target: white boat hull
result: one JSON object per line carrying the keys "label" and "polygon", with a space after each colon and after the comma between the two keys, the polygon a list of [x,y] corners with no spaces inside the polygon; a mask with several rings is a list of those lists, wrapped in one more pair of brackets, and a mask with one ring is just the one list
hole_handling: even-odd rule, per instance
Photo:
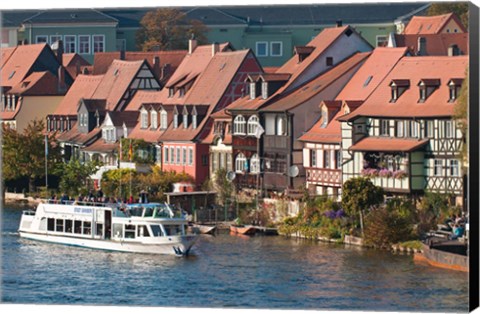
{"label": "white boat hull", "polygon": [[80,238],[47,234],[33,233],[23,231],[19,231],[20,236],[24,238],[39,241],[80,247],[103,250],[134,253],[157,254],[178,255],[176,256],[188,255],[191,248],[198,238],[198,236],[189,235],[187,236],[179,236],[165,237],[162,242],[148,243],[142,243],[130,241],[93,239],[85,238]]}

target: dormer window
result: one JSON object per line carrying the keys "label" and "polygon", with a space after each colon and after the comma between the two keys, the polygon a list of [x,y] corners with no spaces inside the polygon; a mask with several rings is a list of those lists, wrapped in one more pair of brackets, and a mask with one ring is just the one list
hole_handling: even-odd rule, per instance
{"label": "dormer window", "polygon": [[144,129],[148,128],[148,113],[145,109],[141,111],[141,128]]}
{"label": "dormer window", "polygon": [[169,98],[172,98],[174,95],[174,88],[170,87],[168,90],[169,94],[168,95]]}
{"label": "dormer window", "polygon": [[396,102],[397,99],[408,89],[410,85],[410,81],[405,79],[402,79],[398,80],[394,80],[390,83],[391,91],[391,98],[390,102]]}
{"label": "dormer window", "polygon": [[326,106],[323,106],[322,109],[321,116],[323,120],[321,126],[321,128],[326,128],[326,127],[328,124],[328,110]]}
{"label": "dormer window", "polygon": [[248,120],[247,127],[247,134],[250,135],[254,135],[256,134],[259,121],[258,117],[256,115],[252,115]]}
{"label": "dormer window", "polygon": [[234,135],[245,135],[246,122],[245,118],[241,115],[239,115],[235,117],[234,122]]}
{"label": "dormer window", "polygon": [[256,84],[257,83],[253,82],[249,84],[250,89],[249,91],[250,95],[250,99],[255,99],[256,97]]}
{"label": "dormer window", "polygon": [[449,102],[453,102],[459,97],[460,91],[463,81],[463,79],[452,79],[448,82],[449,92]]}
{"label": "dormer window", "polygon": [[168,122],[167,117],[167,113],[163,108],[160,114],[161,117],[160,122],[160,129],[165,130],[167,128]]}
{"label": "dormer window", "polygon": [[333,66],[333,57],[326,57],[326,66]]}
{"label": "dormer window", "polygon": [[421,80],[420,80],[418,84],[417,84],[419,88],[419,103],[423,103],[438,87],[440,84],[440,80],[438,79],[423,79]]}
{"label": "dormer window", "polygon": [[186,129],[188,126],[188,112],[185,106],[182,113],[183,117],[183,127]]}
{"label": "dormer window", "polygon": [[267,99],[269,95],[268,94],[268,82],[262,82],[262,97],[263,99]]}
{"label": "dormer window", "polygon": [[153,110],[152,110],[150,114],[151,116],[151,129],[157,129],[158,127],[158,115],[157,111]]}
{"label": "dormer window", "polygon": [[178,128],[178,115],[179,115],[177,107],[174,108],[173,119],[173,127],[174,129]]}
{"label": "dormer window", "polygon": [[185,95],[185,89],[186,88],[182,87],[180,88],[179,89],[179,97],[184,97]]}
{"label": "dormer window", "polygon": [[196,129],[197,127],[197,112],[195,106],[192,111],[192,129]]}

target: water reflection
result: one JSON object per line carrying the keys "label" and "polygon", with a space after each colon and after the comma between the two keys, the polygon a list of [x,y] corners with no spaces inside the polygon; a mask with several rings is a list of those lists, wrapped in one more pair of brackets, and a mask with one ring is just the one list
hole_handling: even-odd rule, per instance
{"label": "water reflection", "polygon": [[165,256],[108,252],[38,242],[19,238],[16,232],[20,215],[18,211],[7,210],[3,215],[2,301],[16,303],[142,305],[153,306],[304,309],[369,310],[396,311],[404,310],[427,311],[466,311],[468,302],[467,274],[433,268],[428,266],[413,263],[411,256],[347,246],[278,237],[255,236],[246,238],[221,234],[214,236],[201,236],[190,257],[184,258]]}

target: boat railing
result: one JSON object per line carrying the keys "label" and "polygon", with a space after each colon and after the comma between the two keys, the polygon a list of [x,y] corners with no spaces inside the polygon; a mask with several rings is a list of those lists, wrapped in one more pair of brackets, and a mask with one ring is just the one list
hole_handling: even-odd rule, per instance
{"label": "boat railing", "polygon": [[21,213],[23,213],[23,215],[30,216],[35,216],[35,211],[30,209],[29,210],[25,210]]}
{"label": "boat railing", "polygon": [[105,207],[109,207],[116,206],[115,203],[111,203],[97,202],[89,201],[65,200],[53,200],[51,199],[46,202],[48,204],[71,205],[88,206]]}

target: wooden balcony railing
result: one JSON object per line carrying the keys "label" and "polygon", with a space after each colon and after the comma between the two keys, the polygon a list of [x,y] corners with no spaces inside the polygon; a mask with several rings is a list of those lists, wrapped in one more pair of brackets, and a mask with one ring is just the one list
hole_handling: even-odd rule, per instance
{"label": "wooden balcony railing", "polygon": [[313,183],[318,184],[322,184],[330,186],[336,186],[341,187],[342,183],[342,173],[341,169],[328,169],[312,168],[306,167],[306,173],[307,181]]}

